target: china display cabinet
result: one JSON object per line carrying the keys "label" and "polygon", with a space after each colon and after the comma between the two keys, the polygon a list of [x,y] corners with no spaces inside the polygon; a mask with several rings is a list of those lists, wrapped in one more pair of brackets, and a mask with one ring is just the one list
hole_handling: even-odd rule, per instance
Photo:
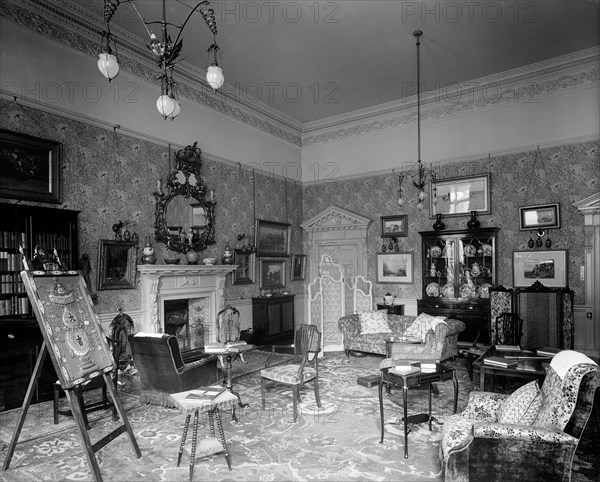
{"label": "china display cabinet", "polygon": [[[70,269],[76,269],[78,262],[78,240],[77,235],[78,211],[4,203],[0,204],[0,410],[21,406],[43,339],[19,274],[23,267],[19,247],[23,247],[26,255],[31,258],[37,244],[51,251],[56,250],[64,266]],[[52,384],[57,378],[50,360],[48,356],[44,363],[41,376],[36,384],[33,402],[52,399]]]}
{"label": "china display cabinet", "polygon": [[454,318],[463,321],[467,328],[458,336],[461,341],[473,341],[480,335],[479,342],[489,342],[490,314],[490,288],[496,285],[497,228],[478,229],[426,232],[420,232],[422,239],[422,299],[418,300],[418,311],[430,314]]}

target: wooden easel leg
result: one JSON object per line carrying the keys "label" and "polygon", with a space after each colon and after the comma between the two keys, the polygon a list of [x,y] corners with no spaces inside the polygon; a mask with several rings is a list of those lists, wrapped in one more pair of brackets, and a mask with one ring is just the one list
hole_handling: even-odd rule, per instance
{"label": "wooden easel leg", "polygon": [[119,417],[126,429],[126,431],[130,440],[130,443],[135,453],[137,458],[141,458],[141,452],[138,445],[120,400],[117,394],[116,388],[109,374],[104,373],[103,375],[106,386],[108,390],[113,401],[113,407],[116,408]]}
{"label": "wooden easel leg", "polygon": [[72,414],[80,433],[88,462],[93,472],[94,478],[97,482],[102,482],[102,477],[95,454],[94,448],[92,446],[81,407],[76,395],[73,399],[71,395],[72,389],[64,389]]}
{"label": "wooden easel leg", "polygon": [[35,386],[40,375],[42,366],[48,351],[46,341],[44,340],[37,358],[36,362],[24,400],[22,406],[21,412],[18,419],[3,465],[3,471],[9,470],[8,469],[21,431],[35,390]]}

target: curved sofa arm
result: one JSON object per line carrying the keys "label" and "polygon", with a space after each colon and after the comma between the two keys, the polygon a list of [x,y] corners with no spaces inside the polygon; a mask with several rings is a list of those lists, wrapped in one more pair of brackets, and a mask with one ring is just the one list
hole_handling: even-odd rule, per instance
{"label": "curved sofa arm", "polygon": [[555,428],[549,428],[515,424],[491,423],[480,422],[473,425],[473,434],[475,438],[488,438],[512,440],[518,440],[528,442],[541,442],[557,444],[577,445],[578,439],[570,435]]}
{"label": "curved sofa arm", "polygon": [[338,321],[338,326],[342,332],[345,337],[352,337],[356,336],[360,334],[361,327],[358,313],[341,317]]}
{"label": "curved sofa arm", "polygon": [[446,318],[446,324],[438,324],[436,327],[436,332],[437,334],[437,329],[440,325],[445,326],[447,335],[452,335],[464,331],[466,327],[465,323],[459,320],[454,319],[450,318]]}

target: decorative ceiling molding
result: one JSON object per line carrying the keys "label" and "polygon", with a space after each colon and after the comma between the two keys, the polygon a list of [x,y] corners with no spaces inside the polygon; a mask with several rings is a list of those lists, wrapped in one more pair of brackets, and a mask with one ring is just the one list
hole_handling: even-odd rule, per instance
{"label": "decorative ceiling molding", "polygon": [[[72,2],[66,2],[31,0],[23,0],[16,4],[9,0],[0,2],[0,17],[7,20],[90,56],[97,57],[100,51],[99,39],[104,28],[101,18],[88,10]],[[259,101],[243,102],[244,96],[236,89],[228,85],[216,93],[197,79],[204,79],[206,73],[182,60],[178,64],[177,77],[180,95],[224,115],[297,146],[301,144],[301,124]],[[111,29],[116,40],[121,69],[149,83],[159,86],[159,72],[150,52],[146,50],[144,41],[114,24]]]}
{"label": "decorative ceiling molding", "polygon": [[[600,80],[600,54],[598,48],[592,48],[566,56],[535,64],[449,87],[427,92],[421,94],[421,120],[430,120],[459,115],[485,108],[518,103],[537,102],[541,97],[569,89],[574,89],[592,85]],[[384,130],[414,125],[416,118],[416,95],[410,98],[379,105],[310,123],[304,125],[302,143],[302,147],[341,140],[347,138],[373,133]]]}

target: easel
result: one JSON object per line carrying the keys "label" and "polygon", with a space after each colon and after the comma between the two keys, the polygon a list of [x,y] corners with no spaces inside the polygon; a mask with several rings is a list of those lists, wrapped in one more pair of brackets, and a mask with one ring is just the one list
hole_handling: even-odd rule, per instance
{"label": "easel", "polygon": [[[101,482],[102,477],[95,453],[123,433],[127,433],[132,447],[137,457],[141,458],[141,453],[109,373],[117,367],[109,352],[105,337],[101,333],[100,323],[94,310],[90,295],[82,275],[79,271],[63,271],[57,256],[49,268],[59,268],[55,270],[40,270],[26,271],[37,267],[35,257],[32,263],[24,257],[23,261],[26,269],[21,275],[44,338],[25,397],[22,407],[7,453],[2,470],[8,470],[22,428],[25,420],[46,355],[50,354],[55,369],[65,393],[84,446],[86,456],[96,481]],[[88,308],[87,317],[91,318],[85,327],[85,331],[81,330],[81,336],[90,338],[94,348],[86,359],[86,363],[95,365],[95,369],[84,373],[79,376],[73,375],[82,369],[78,364],[78,356],[72,355],[69,365],[63,362],[69,344],[55,336],[56,332],[60,332],[60,327],[52,326],[56,321],[56,316],[51,316],[43,307],[43,302],[35,279],[37,278],[46,289],[51,279],[58,286],[62,280],[76,288],[81,296],[73,295],[64,296],[64,292],[58,290],[57,303],[63,298],[65,307],[70,303],[77,303]],[[83,414],[75,392],[81,384],[98,376],[102,376],[122,423],[123,424],[92,445],[85,423]],[[79,320],[69,319],[75,325]]]}

